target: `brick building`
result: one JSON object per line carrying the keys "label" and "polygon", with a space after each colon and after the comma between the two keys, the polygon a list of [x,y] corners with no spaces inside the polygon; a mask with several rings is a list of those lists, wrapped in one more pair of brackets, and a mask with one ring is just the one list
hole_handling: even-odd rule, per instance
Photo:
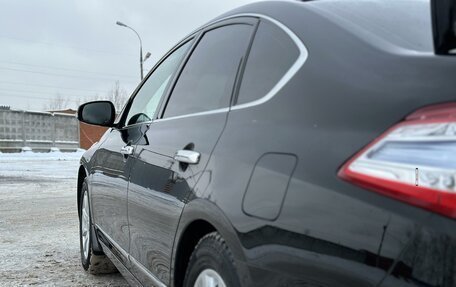
{"label": "brick building", "polygon": [[[79,123],[79,144],[80,148],[87,149],[89,149],[94,143],[98,141],[107,129],[108,128],[97,126],[91,125],[80,122]],[[77,111],[72,109],[67,109],[65,110],[53,111],[49,111],[51,112],[71,114],[73,114],[76,116]]]}
{"label": "brick building", "polygon": [[89,149],[94,143],[98,141],[107,129],[106,127],[96,126],[87,124],[80,122],[79,127],[79,131],[80,147],[84,149]]}

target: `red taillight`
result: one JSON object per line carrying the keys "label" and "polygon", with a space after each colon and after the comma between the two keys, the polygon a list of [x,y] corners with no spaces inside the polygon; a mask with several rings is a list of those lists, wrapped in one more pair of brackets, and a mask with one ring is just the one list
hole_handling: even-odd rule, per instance
{"label": "red taillight", "polygon": [[343,179],[368,189],[405,202],[456,219],[456,103],[429,107],[416,111],[401,122],[388,130],[343,165],[338,174]]}

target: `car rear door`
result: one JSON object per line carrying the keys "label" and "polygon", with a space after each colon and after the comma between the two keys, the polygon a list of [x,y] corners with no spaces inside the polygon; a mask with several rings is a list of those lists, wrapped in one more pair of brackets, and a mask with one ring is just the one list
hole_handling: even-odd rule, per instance
{"label": "car rear door", "polygon": [[137,157],[131,172],[128,199],[131,244],[130,252],[134,274],[147,284],[153,284],[157,279],[163,283],[168,284],[170,280],[171,261],[174,238],[180,217],[189,193],[203,172],[215,145],[225,125],[234,87],[237,81],[239,68],[243,63],[256,23],[255,19],[237,18],[215,24],[204,30],[196,40],[195,47],[189,56],[171,90],[170,95],[162,104],[160,116],[150,124],[146,134],[147,144],[139,144],[136,148]]}

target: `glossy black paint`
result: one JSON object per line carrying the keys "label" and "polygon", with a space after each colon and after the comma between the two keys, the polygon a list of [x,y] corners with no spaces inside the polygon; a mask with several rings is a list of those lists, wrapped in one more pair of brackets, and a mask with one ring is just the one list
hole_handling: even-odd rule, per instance
{"label": "glossy black paint", "polygon": [[145,142],[144,133],[145,126],[134,126],[121,129],[111,129],[107,131],[94,156],[91,161],[92,165],[89,174],[89,189],[91,198],[92,206],[97,208],[93,210],[93,217],[97,220],[96,224],[114,241],[119,248],[115,251],[121,261],[127,264],[128,260],[126,253],[129,249],[130,240],[129,237],[129,225],[127,215],[127,193],[129,182],[129,176],[133,161],[132,157],[121,154],[121,147]]}
{"label": "glossy black paint", "polygon": [[[297,35],[308,51],[307,61],[277,94],[268,101],[250,107],[179,118],[162,119],[166,98],[162,100],[160,111],[152,122],[125,128],[113,127],[96,146],[87,152],[82,162],[88,173],[94,221],[102,242],[133,275],[145,285],[162,284],[180,287],[186,252],[191,236],[209,225],[224,237],[234,256],[243,286],[456,286],[456,225],[455,221],[382,196],[340,180],[336,174],[343,163],[388,128],[415,110],[424,106],[456,100],[455,88],[456,58],[435,56],[431,51],[416,51],[410,42],[401,46],[393,39],[381,39],[346,20],[335,16],[339,2],[316,1],[307,3],[271,2],[249,5],[223,15],[220,19],[232,15],[251,13],[265,15],[282,23]],[[285,191],[278,198],[282,201],[273,205],[268,201],[270,190],[261,195],[256,169],[259,165],[261,172],[284,182],[288,178]],[[196,165],[183,165],[172,159],[177,150],[186,148],[201,152],[201,161]],[[261,161],[267,154],[286,155],[287,161],[276,160],[284,168],[276,168],[271,161]],[[135,146],[134,154],[129,156],[120,155],[120,148],[127,144]],[[246,208],[245,198],[251,196],[252,183],[254,195],[259,196],[256,207],[250,197]],[[405,5],[425,5],[420,2],[397,1]],[[258,16],[252,15],[249,21],[256,22]],[[355,7],[363,14],[363,5]],[[170,88],[165,97],[173,96]],[[201,35],[198,29],[191,37]],[[292,169],[289,158],[295,159]],[[262,16],[258,21],[269,21]],[[415,29],[411,26],[400,29]]]}
{"label": "glossy black paint", "polygon": [[441,54],[448,54],[452,50],[456,48],[456,1],[452,0],[445,0],[441,1],[435,0],[431,0],[434,36],[434,44],[436,53]]}

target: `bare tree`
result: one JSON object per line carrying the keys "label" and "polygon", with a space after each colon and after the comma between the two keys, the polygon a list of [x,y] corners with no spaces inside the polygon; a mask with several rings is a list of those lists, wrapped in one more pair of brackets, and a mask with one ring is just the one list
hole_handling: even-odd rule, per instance
{"label": "bare tree", "polygon": [[50,99],[49,103],[45,106],[45,110],[53,111],[58,110],[63,110],[69,108],[70,102],[70,100],[69,99],[64,97],[59,93],[58,93],[55,95],[57,96],[52,99]]}
{"label": "bare tree", "polygon": [[47,105],[43,105],[45,110],[61,110],[74,107],[74,106],[78,107],[82,104],[87,102],[99,100],[109,100],[115,105],[116,111],[120,111],[123,107],[128,99],[128,94],[126,90],[121,86],[119,81],[115,81],[111,89],[105,95],[95,94],[91,96],[82,97],[71,100],[68,98],[63,97],[60,93],[57,93],[56,97],[50,100]]}
{"label": "bare tree", "polygon": [[76,107],[78,107],[83,104],[88,102],[93,101],[101,100],[103,99],[99,94],[95,94],[91,96],[85,96],[83,99],[82,97],[75,99]]}
{"label": "bare tree", "polygon": [[110,100],[114,105],[117,111],[121,110],[125,104],[128,98],[128,95],[126,90],[120,86],[120,85],[119,81],[115,81],[115,82],[111,90],[109,91],[108,96],[108,100]]}

